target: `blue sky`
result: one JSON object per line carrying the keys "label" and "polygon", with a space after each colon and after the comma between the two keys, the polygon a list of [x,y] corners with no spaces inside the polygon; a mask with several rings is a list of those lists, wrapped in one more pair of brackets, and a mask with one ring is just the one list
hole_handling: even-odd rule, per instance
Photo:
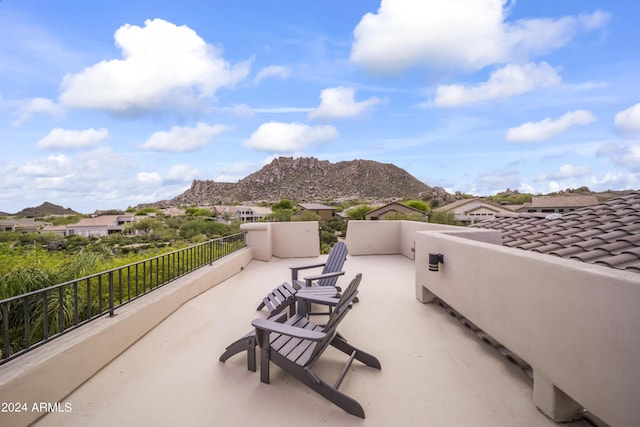
{"label": "blue sky", "polygon": [[0,211],[13,212],[48,201],[83,212],[126,207],[171,198],[188,188],[194,178],[234,182],[254,172],[278,156],[311,156],[330,161],[368,159],[397,165],[429,185],[476,195],[491,195],[508,188],[542,194],[582,186],[595,190],[640,188],[640,34],[640,2],[575,0],[551,1],[464,0],[252,1],[245,0],[195,1],[67,1],[2,0],[0,8]]}

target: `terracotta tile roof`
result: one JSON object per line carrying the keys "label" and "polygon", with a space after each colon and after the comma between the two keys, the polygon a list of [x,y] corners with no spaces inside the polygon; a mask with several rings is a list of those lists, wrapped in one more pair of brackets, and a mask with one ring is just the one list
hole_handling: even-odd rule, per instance
{"label": "terracotta tile roof", "polygon": [[535,207],[576,207],[589,206],[598,204],[597,196],[589,195],[578,195],[574,196],[533,196],[532,201],[530,206]]}
{"label": "terracotta tile roof", "polygon": [[502,232],[502,241],[503,245],[537,252],[633,272],[640,273],[640,190],[599,204],[578,209],[557,219],[549,219],[528,215],[499,217],[476,224],[474,227],[498,230]]}

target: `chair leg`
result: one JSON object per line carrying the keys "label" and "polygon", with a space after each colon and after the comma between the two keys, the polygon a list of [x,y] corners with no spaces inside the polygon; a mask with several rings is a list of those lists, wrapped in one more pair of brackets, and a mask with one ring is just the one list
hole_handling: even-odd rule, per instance
{"label": "chair leg", "polygon": [[257,329],[256,332],[256,336],[259,343],[261,349],[260,352],[261,357],[260,364],[260,374],[262,383],[269,384],[270,374],[270,360],[269,356],[270,350],[270,341],[269,343],[270,336],[269,332],[264,331]]}
{"label": "chair leg", "polygon": [[296,369],[294,372],[288,372],[291,374],[314,391],[341,408],[349,414],[365,419],[364,409],[362,407],[356,400],[341,392],[337,388],[333,387],[317,376],[310,371],[301,371]]}
{"label": "chair leg", "polygon": [[253,372],[256,372],[256,357],[255,352],[257,343],[255,333],[253,332],[239,339],[227,347],[225,352],[220,356],[219,361],[224,362],[234,355],[246,350],[247,354],[247,369]]}
{"label": "chair leg", "polygon": [[337,334],[333,339],[330,344],[332,346],[346,354],[351,355],[355,350],[355,359],[372,368],[381,369],[381,365],[378,359],[374,356],[356,348],[347,342],[341,335]]}

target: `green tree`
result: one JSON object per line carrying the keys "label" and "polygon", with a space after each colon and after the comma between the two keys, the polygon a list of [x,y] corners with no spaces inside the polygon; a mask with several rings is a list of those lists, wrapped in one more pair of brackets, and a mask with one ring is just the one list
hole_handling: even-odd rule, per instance
{"label": "green tree", "polygon": [[212,216],[212,211],[207,208],[189,207],[185,209],[185,214],[192,216],[208,217]]}
{"label": "green tree", "polygon": [[321,221],[321,216],[309,210],[305,210],[295,215],[292,215],[291,218],[292,221]]}
{"label": "green tree", "polygon": [[196,219],[185,222],[181,225],[179,231],[181,238],[190,239],[194,238],[198,235],[204,235],[209,238],[219,237],[230,234],[233,232],[231,227],[225,224],[210,220]]}
{"label": "green tree", "polygon": [[368,205],[361,205],[347,210],[347,217],[350,219],[361,220],[365,219],[365,214],[374,209]]}
{"label": "green tree", "polygon": [[145,233],[149,233],[153,231],[159,230],[165,226],[159,219],[152,217],[146,217],[141,219],[136,222],[125,224],[125,230],[136,230],[141,231]]}
{"label": "green tree", "polygon": [[280,201],[272,205],[272,210],[289,209],[293,209],[294,207],[293,203],[291,200],[285,199],[281,199]]}
{"label": "green tree", "polygon": [[421,200],[409,200],[401,203],[405,205],[424,212],[428,214],[431,209],[428,204]]}

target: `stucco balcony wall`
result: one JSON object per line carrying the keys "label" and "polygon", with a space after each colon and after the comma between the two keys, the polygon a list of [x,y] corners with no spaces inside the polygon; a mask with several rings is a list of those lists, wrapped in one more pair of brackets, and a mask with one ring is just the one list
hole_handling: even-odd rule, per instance
{"label": "stucco balcony wall", "polygon": [[258,260],[266,261],[270,260],[273,256],[280,258],[305,257],[318,257],[320,245],[319,238],[319,223],[316,221],[301,221],[299,222],[290,222],[274,223],[266,222],[241,224],[240,229],[247,232],[246,241],[248,246],[253,248],[254,252],[254,258]]}
{"label": "stucco balcony wall", "polygon": [[[638,399],[640,395],[640,378],[637,374],[637,364],[640,359],[640,341],[636,338],[640,327],[640,276],[632,273],[478,241],[481,234],[472,230],[473,240],[466,238],[466,231],[448,232],[417,232],[416,237],[416,297],[426,303],[433,293],[530,364],[534,371],[534,402],[544,413],[557,420],[570,419],[581,405],[613,426],[640,426]],[[443,253],[444,259],[437,272],[428,270],[428,253]]]}
{"label": "stucco balcony wall", "polygon": [[417,231],[442,231],[459,229],[459,227],[411,221],[381,220],[374,221],[354,220],[349,222],[347,230],[346,241],[350,255],[367,255],[400,254],[414,260],[415,236]]}
{"label": "stucco balcony wall", "polygon": [[27,404],[27,412],[8,411],[0,414],[0,426],[25,426],[44,414],[33,410],[33,404],[59,402],[174,312],[186,302],[238,273],[251,261],[253,256],[251,248],[244,248],[215,262],[212,266],[203,267],[116,310],[115,317],[106,316],[93,321],[18,358],[0,366],[0,401]]}

